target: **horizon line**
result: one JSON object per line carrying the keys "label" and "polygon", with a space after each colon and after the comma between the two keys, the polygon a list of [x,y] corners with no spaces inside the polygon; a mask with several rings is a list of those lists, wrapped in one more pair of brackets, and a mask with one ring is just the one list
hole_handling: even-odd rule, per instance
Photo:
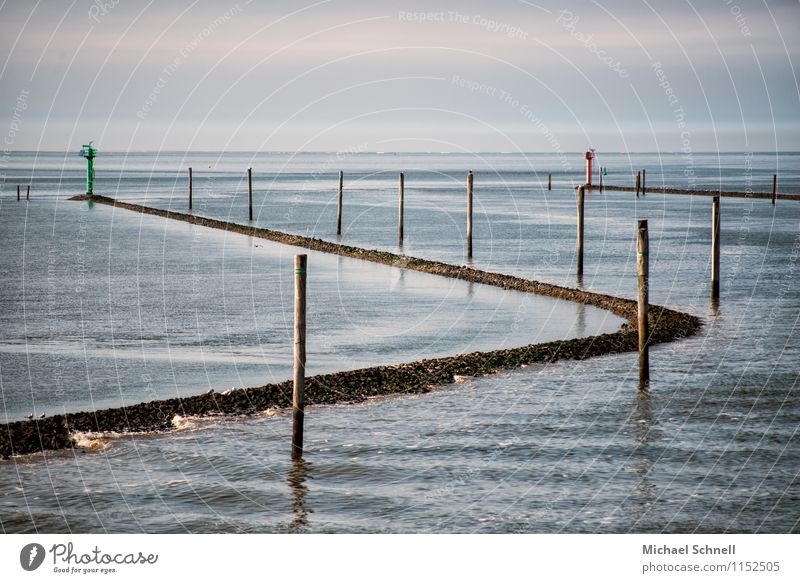
{"label": "horizon line", "polygon": [[[156,150],[152,149],[135,149],[127,150],[111,148],[107,150],[97,149],[107,154],[123,153],[128,154],[157,153],[236,154],[345,154],[349,156],[368,155],[402,155],[415,154],[428,155],[432,154],[439,155],[550,155],[556,156],[565,155],[583,155],[587,150],[564,151],[560,152],[544,151],[506,151],[494,150],[463,152],[451,151],[416,150],[402,151],[366,151],[354,152],[347,150],[222,150],[189,149],[187,150],[169,149]],[[607,154],[621,155],[632,154],[661,155],[682,155],[709,154],[713,155],[726,154],[800,154],[800,150],[698,150],[687,153],[680,150],[666,150],[662,151],[646,150],[611,151],[601,151],[594,149],[596,155]],[[70,153],[76,153],[78,149],[71,149],[7,150],[5,154]]]}

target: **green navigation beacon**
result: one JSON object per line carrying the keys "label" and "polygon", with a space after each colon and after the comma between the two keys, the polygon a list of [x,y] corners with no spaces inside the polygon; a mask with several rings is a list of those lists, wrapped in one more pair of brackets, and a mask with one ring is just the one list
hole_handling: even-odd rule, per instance
{"label": "green navigation beacon", "polygon": [[86,195],[93,195],[93,184],[94,172],[93,161],[96,155],[97,151],[96,149],[92,147],[92,140],[87,144],[83,145],[81,150],[80,155],[86,158],[87,162],[86,181]]}

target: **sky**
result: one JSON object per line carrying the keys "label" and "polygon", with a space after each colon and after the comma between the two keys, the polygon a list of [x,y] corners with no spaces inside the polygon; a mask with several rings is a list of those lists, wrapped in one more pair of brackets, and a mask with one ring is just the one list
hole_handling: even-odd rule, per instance
{"label": "sky", "polygon": [[5,1],[0,4],[0,123],[4,150],[75,150],[90,139],[103,150],[389,151],[572,152],[594,147],[601,151],[800,151],[800,92],[796,70],[800,51],[800,1],[721,0],[534,2],[525,0],[469,1],[381,1],[319,0],[283,1],[175,0]]}

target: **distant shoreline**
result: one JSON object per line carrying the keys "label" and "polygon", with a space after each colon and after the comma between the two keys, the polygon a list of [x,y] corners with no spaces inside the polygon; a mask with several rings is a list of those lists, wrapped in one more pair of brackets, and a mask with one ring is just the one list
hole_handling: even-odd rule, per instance
{"label": "distant shoreline", "polygon": [[[158,153],[181,154],[280,154],[303,155],[335,154],[342,152],[337,150],[243,150],[233,149],[221,151],[217,150],[179,150],[171,149],[153,150],[149,149],[135,150],[127,150],[123,148],[108,147],[103,149],[104,153],[113,155],[122,154],[147,154]],[[469,152],[441,151],[410,151],[372,151],[348,152],[348,155],[428,155],[434,154],[446,156],[479,155],[514,155],[551,156],[556,155],[552,150],[532,151],[473,151]],[[756,155],[800,155],[800,150],[726,151],[700,151],[692,152],[696,155],[726,156],[751,154]],[[685,156],[684,152],[680,150],[674,151],[604,151],[603,155],[616,155]],[[76,155],[76,150],[45,149],[31,150],[20,149],[18,150],[9,150],[9,154],[35,154],[39,153]],[[563,151],[563,154],[581,156],[585,153],[581,151]]]}

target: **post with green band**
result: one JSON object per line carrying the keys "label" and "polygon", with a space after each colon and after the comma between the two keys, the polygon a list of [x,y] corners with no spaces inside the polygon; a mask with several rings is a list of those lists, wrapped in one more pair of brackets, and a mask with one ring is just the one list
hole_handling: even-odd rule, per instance
{"label": "post with green band", "polygon": [[646,390],[650,380],[649,371],[649,327],[648,322],[649,300],[649,255],[648,224],[647,220],[639,220],[637,231],[637,255],[638,311],[638,334],[639,356],[639,390]]}
{"label": "post with green band", "polygon": [[295,269],[294,282],[294,364],[293,387],[293,402],[292,409],[293,417],[292,440],[292,459],[302,458],[303,450],[303,443],[305,371],[306,367],[306,348],[305,344],[306,332],[306,276],[307,254],[295,255],[294,262]]}

